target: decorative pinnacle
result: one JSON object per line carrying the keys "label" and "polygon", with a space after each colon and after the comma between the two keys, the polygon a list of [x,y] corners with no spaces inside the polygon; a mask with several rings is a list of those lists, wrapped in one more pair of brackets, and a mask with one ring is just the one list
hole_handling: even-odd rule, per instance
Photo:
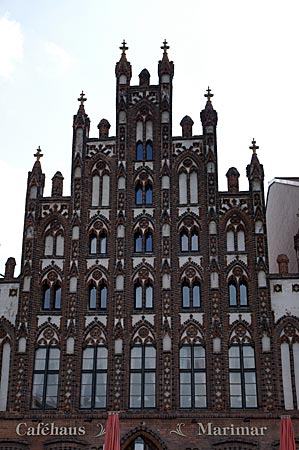
{"label": "decorative pinnacle", "polygon": [[41,153],[41,149],[39,145],[36,152],[34,155],[35,158],[36,156],[36,160],[39,161],[42,156],[43,158],[43,154]]}
{"label": "decorative pinnacle", "polygon": [[88,99],[85,97],[84,91],[83,93],[83,89],[82,91],[79,98],[78,99],[79,103],[80,101],[80,106],[84,106],[84,102]]}
{"label": "decorative pinnacle", "polygon": [[208,99],[206,100],[211,101],[211,98],[215,95],[211,93],[211,90],[208,85],[207,93],[203,95]]}
{"label": "decorative pinnacle", "polygon": [[167,54],[167,50],[170,48],[165,38],[163,44],[160,48],[164,51],[164,54]]}
{"label": "decorative pinnacle", "polygon": [[253,151],[253,154],[256,154],[256,150],[259,149],[259,146],[256,146],[256,142],[254,138],[253,138],[252,142],[252,146],[248,147]]}
{"label": "decorative pinnacle", "polygon": [[123,40],[122,45],[123,46],[119,47],[121,51],[122,49],[122,55],[125,55],[126,50],[128,50],[127,44],[126,44],[125,40]]}

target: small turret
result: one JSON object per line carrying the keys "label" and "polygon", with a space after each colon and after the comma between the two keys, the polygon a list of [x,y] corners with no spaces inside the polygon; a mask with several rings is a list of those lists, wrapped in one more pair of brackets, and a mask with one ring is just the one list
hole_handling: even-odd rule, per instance
{"label": "small turret", "polygon": [[261,165],[257,156],[256,150],[260,148],[256,145],[256,142],[254,138],[252,141],[252,145],[249,147],[253,152],[250,164],[247,166],[246,170],[247,176],[249,180],[250,189],[254,191],[259,191],[263,190],[263,186],[264,174],[263,165]]}
{"label": "small turret", "polygon": [[277,261],[279,270],[279,274],[282,275],[288,275],[288,268],[289,260],[288,256],[284,254],[280,254],[279,256],[278,254]]}
{"label": "small turret", "polygon": [[73,127],[76,129],[81,128],[85,128],[86,130],[86,134],[88,137],[90,125],[90,120],[87,115],[85,111],[84,103],[87,99],[84,94],[83,89],[78,99],[80,103],[78,111],[76,115],[74,115],[73,123]]}
{"label": "small turret", "polygon": [[29,197],[30,199],[34,199],[43,195],[44,186],[45,182],[45,176],[42,172],[42,170],[40,160],[43,156],[40,146],[37,149],[36,153],[34,155],[36,158],[32,171],[28,173],[27,188],[27,192],[29,193]]}
{"label": "small turret", "polygon": [[[169,48],[167,41],[165,39],[161,48],[163,51],[163,56],[161,61],[159,61],[158,66],[158,74],[160,79],[164,82],[168,79],[168,83],[172,78],[174,74],[174,65],[172,61],[169,61],[167,50],[169,50],[170,46]],[[168,78],[162,76],[164,75],[168,75]]]}
{"label": "small turret", "polygon": [[239,192],[239,177],[240,175],[238,171],[235,167],[231,167],[226,174],[228,186],[228,191],[232,193],[236,193]]}
{"label": "small turret", "polygon": [[115,72],[117,78],[120,85],[125,85],[130,83],[130,80],[132,76],[132,72],[131,65],[127,60],[126,55],[126,50],[129,50],[124,39],[121,47],[119,47],[122,52],[121,57],[119,61],[116,65]]}
{"label": "small turret", "polygon": [[214,109],[212,104],[211,99],[213,95],[210,88],[208,86],[207,93],[203,95],[207,98],[205,109],[201,111],[200,115],[203,128],[203,133],[206,134],[212,133],[214,132],[217,125],[218,118],[217,113]]}
{"label": "small turret", "polygon": [[150,82],[150,74],[148,70],[147,69],[143,69],[139,75],[139,82],[140,86],[149,86]]}
{"label": "small turret", "polygon": [[187,138],[191,138],[193,134],[192,131],[192,127],[194,123],[191,117],[187,115],[181,120],[180,124],[182,128],[182,137]]}
{"label": "small turret", "polygon": [[99,130],[99,139],[101,140],[105,139],[109,137],[109,130],[111,126],[108,120],[103,118],[99,123],[97,127]]}
{"label": "small turret", "polygon": [[53,177],[52,180],[52,191],[51,193],[52,197],[59,197],[63,195],[63,182],[64,178],[60,171],[57,171]]}
{"label": "small turret", "polygon": [[8,280],[12,280],[14,277],[14,272],[16,264],[15,258],[11,257],[9,257],[5,265],[5,270],[4,279]]}

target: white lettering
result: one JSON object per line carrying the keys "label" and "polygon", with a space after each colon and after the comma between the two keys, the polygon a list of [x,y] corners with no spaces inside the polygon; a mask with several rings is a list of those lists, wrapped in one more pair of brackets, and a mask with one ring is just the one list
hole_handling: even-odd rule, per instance
{"label": "white lettering", "polygon": [[19,423],[16,428],[16,434],[19,436],[24,436],[26,435],[26,431],[23,433],[21,433],[21,428],[22,426],[27,427],[27,423]]}

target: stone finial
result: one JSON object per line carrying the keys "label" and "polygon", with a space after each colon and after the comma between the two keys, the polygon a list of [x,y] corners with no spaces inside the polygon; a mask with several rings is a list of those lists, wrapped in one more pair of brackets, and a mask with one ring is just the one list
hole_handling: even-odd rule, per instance
{"label": "stone finial", "polygon": [[212,97],[215,95],[213,94],[212,93],[210,88],[208,85],[207,93],[203,95],[208,99],[206,100],[210,102]]}
{"label": "stone finial", "polygon": [[238,171],[235,167],[231,167],[226,174],[228,186],[228,191],[232,193],[236,193],[239,192],[239,177],[240,175]]}
{"label": "stone finial", "polygon": [[15,258],[11,257],[9,257],[5,265],[5,271],[4,278],[7,279],[12,280],[14,277],[14,272],[16,264]]}
{"label": "stone finial", "polygon": [[250,149],[253,151],[253,154],[256,154],[256,150],[260,149],[259,148],[259,146],[256,146],[256,142],[254,138],[253,137],[252,144],[249,148]]}
{"label": "stone finial", "polygon": [[279,272],[280,275],[288,275],[288,266],[289,260],[288,256],[284,254],[280,254],[279,256],[278,254],[277,260]]}
{"label": "stone finial", "polygon": [[52,194],[51,192],[52,197],[59,197],[63,195],[63,182],[64,178],[60,171],[57,171],[53,177],[52,180]]}
{"label": "stone finial", "polygon": [[102,119],[99,123],[97,127],[99,130],[99,139],[105,139],[109,137],[109,130],[111,126],[108,120],[106,119]]}
{"label": "stone finial", "polygon": [[192,127],[194,123],[191,117],[187,115],[181,120],[180,124],[182,128],[182,136],[185,138],[191,138],[193,134],[192,131]]}
{"label": "stone finial", "polygon": [[41,149],[39,145],[38,147],[35,154],[34,153],[34,157],[36,157],[36,161],[39,161],[42,156],[43,158],[43,154]]}

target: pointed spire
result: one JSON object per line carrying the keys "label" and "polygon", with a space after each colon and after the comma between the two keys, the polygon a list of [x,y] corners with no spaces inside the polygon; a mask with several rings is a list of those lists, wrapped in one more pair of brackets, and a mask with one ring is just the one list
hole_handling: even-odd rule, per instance
{"label": "pointed spire", "polygon": [[78,100],[80,103],[78,113],[80,112],[85,114],[84,102],[87,101],[87,98],[86,98],[84,93],[83,90],[82,90],[80,95],[78,99]]}
{"label": "pointed spire", "polygon": [[205,104],[205,109],[201,111],[201,115],[200,113],[202,125],[205,131],[207,131],[207,127],[213,126],[214,128],[217,124],[218,118],[217,113],[214,109],[212,104],[211,99],[214,95],[211,91],[210,87],[208,85],[208,89],[206,91],[207,93],[203,95],[207,98],[206,106]]}
{"label": "pointed spire", "polygon": [[88,116],[85,111],[84,102],[88,100],[85,96],[83,89],[77,100],[80,102],[78,111],[76,115],[74,117],[73,125],[75,128],[84,127],[86,124],[89,128],[89,120]]}
{"label": "pointed spire", "polygon": [[253,152],[252,154],[251,163],[248,165],[246,170],[248,179],[251,180],[258,180],[262,181],[264,178],[263,164],[260,164],[256,151],[260,148],[256,145],[256,141],[253,137],[252,144],[249,148]]}
{"label": "pointed spire", "polygon": [[131,66],[129,62],[127,61],[126,52],[129,48],[126,43],[125,38],[119,48],[122,51],[121,56],[119,62],[116,64],[115,73],[117,77],[121,77],[119,76],[124,75],[127,77],[127,80],[130,80],[132,75]]}
{"label": "pointed spire", "polygon": [[42,150],[41,149],[39,145],[36,151],[33,156],[36,158],[31,172],[28,172],[27,187],[28,192],[30,192],[30,198],[35,198],[38,196],[42,196],[45,180],[45,176],[42,172],[42,169],[40,160],[43,156]]}
{"label": "pointed spire", "polygon": [[160,47],[163,51],[162,61],[159,61],[158,68],[158,72],[159,76],[163,75],[164,74],[168,74],[172,77],[174,73],[174,67],[173,62],[170,62],[168,56],[168,52],[169,48],[170,48],[166,39],[165,38],[163,43],[161,47]]}

